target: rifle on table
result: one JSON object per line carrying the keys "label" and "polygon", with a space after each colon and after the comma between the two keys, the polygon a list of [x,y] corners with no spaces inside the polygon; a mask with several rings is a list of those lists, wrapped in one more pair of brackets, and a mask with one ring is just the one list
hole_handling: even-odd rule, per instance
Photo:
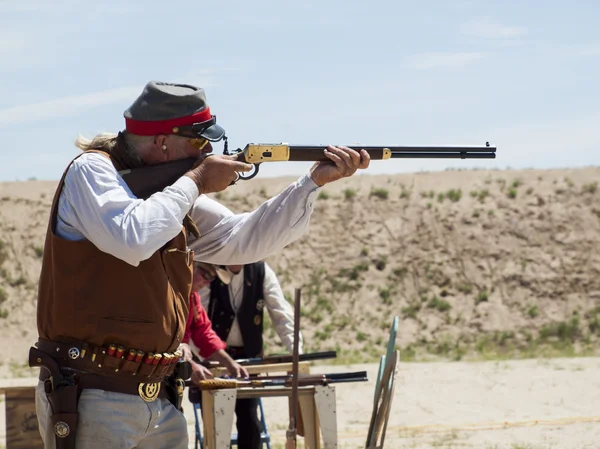
{"label": "rifle on table", "polygon": [[[270,364],[293,363],[293,354],[275,354],[270,356],[239,359],[234,359],[237,363],[244,366],[251,365],[265,365]],[[308,361],[337,358],[337,351],[323,351],[321,352],[317,352],[301,354],[299,356],[299,361]],[[213,368],[223,366],[218,361],[204,360],[199,363],[209,368]]]}
{"label": "rifle on table", "polygon": [[[327,145],[290,145],[286,143],[270,144],[247,144],[243,150],[239,148],[231,153],[227,148],[227,139],[225,142],[224,155],[237,155],[237,160],[254,165],[254,170],[248,174],[241,174],[239,179],[246,180],[254,178],[259,173],[259,165],[266,162],[299,161],[325,161],[330,160],[323,155]],[[372,160],[384,160],[400,158],[495,159],[496,155],[496,147],[491,147],[487,141],[485,146],[374,146],[346,145],[357,150],[363,149],[368,152]],[[146,198],[151,194],[162,190],[173,183],[200,161],[193,157],[155,165],[120,171],[121,175],[132,191],[139,198]]]}
{"label": "rifle on table", "polygon": [[[301,384],[303,383],[314,382],[318,384],[326,385],[330,383],[357,382],[362,381],[368,381],[367,372],[365,371],[356,371],[358,372],[338,373],[316,374],[299,374],[298,377]],[[291,380],[291,376],[289,374],[283,375],[250,375],[249,380]]]}
{"label": "rifle on table", "polygon": [[[293,354],[278,354],[262,357],[239,359],[235,361],[241,365],[262,365],[266,364],[289,363],[293,362]],[[299,355],[299,361],[307,361],[336,358],[338,353],[335,351],[321,351],[323,352],[318,352],[302,354]]]}
{"label": "rifle on table", "polygon": [[[242,388],[246,388],[250,387],[255,388],[271,387],[275,386],[280,387],[292,387],[293,380],[293,376],[262,376],[246,379],[229,379],[221,378],[202,380],[197,383],[186,382],[186,386],[194,386],[198,387],[202,390],[208,390]],[[298,386],[325,386],[331,384],[338,383],[359,382],[368,381],[367,371],[360,371],[358,372],[323,374],[298,375]]]}

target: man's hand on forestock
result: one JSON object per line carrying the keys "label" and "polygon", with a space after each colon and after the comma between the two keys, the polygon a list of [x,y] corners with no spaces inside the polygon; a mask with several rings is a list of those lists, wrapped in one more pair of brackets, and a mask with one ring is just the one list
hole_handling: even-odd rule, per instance
{"label": "man's hand on forestock", "polygon": [[233,360],[230,361],[232,362],[227,364],[227,369],[229,373],[232,377],[239,378],[248,378],[249,374],[245,367],[244,367],[238,363]]}
{"label": "man's hand on forestock", "polygon": [[198,188],[200,194],[219,192],[227,188],[230,184],[238,179],[238,173],[243,173],[253,170],[253,165],[237,161],[236,155],[231,156],[225,155],[209,155],[199,160],[201,161],[184,175],[189,177],[194,181]]}
{"label": "man's hand on forestock", "polygon": [[370,156],[367,151],[363,150],[357,151],[344,146],[330,146],[324,152],[325,156],[330,160],[316,162],[310,170],[311,177],[318,186],[322,186],[326,184],[342,178],[351,176],[359,169],[365,169],[369,166],[370,160]]}
{"label": "man's hand on forestock", "polygon": [[205,380],[210,379],[214,377],[209,369],[197,363],[192,361],[191,363],[192,367],[192,371],[191,380],[193,383],[198,384],[200,380]]}

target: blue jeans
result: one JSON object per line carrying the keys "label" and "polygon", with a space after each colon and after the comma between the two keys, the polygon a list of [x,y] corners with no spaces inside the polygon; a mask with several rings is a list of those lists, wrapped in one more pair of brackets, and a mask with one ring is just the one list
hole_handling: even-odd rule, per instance
{"label": "blue jeans", "polygon": [[[149,403],[144,402],[139,396],[93,389],[87,389],[82,391],[78,406],[79,418],[76,439],[76,449],[188,449],[187,422],[183,414],[172,405],[167,399],[159,398]],[[51,411],[41,381],[36,388],[36,410],[41,436],[46,449],[55,449],[55,438],[50,419]]]}

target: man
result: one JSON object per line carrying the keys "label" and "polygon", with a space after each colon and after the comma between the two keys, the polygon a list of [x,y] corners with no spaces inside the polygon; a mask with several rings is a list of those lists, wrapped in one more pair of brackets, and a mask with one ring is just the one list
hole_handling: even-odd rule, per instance
{"label": "man", "polygon": [[[369,153],[331,145],[323,152],[329,161],[315,163],[308,173],[251,213],[236,215],[203,194],[221,191],[253,166],[237,161],[235,156],[206,155],[212,151],[211,143],[224,139],[225,131],[217,124],[201,87],[150,81],[125,113],[125,130],[115,135],[100,134],[90,141],[79,137],[75,144],[84,151],[70,163],[58,185],[51,210],[42,263],[38,295],[38,350],[30,350],[30,365],[42,366],[36,396],[37,415],[45,448],[73,448],[188,448],[186,420],[177,408],[182,395],[180,366],[177,362],[187,320],[192,276],[192,258],[215,264],[254,262],[296,240],[307,228],[318,188],[369,166]],[[170,184],[138,197],[123,177],[131,170],[190,157],[199,159],[194,167]],[[188,246],[190,235],[196,239]]]}
{"label": "man", "polygon": [[191,346],[193,346],[198,355],[205,359],[216,361],[227,368],[230,375],[237,378],[249,376],[247,370],[236,362],[225,350],[227,345],[214,331],[205,309],[202,305],[198,291],[209,285],[217,276],[216,270],[214,266],[200,262],[194,262],[192,292],[190,296],[190,311],[182,344],[183,358],[191,363],[192,367],[191,381],[195,383],[213,377],[211,371],[194,360]]}
{"label": "man", "polygon": [[[230,265],[226,267],[230,279],[223,277],[213,279],[210,286],[201,290],[201,299],[218,336],[227,343],[227,351],[234,359],[263,356],[263,334],[264,310],[267,310],[279,337],[289,352],[293,352],[294,337],[293,333],[294,329],[293,309],[286,299],[274,271],[263,261],[244,265]],[[236,403],[236,424],[238,432],[239,449],[260,449],[261,424],[257,414],[258,398],[248,399],[238,399]],[[299,349],[302,354],[302,335],[299,337]]]}

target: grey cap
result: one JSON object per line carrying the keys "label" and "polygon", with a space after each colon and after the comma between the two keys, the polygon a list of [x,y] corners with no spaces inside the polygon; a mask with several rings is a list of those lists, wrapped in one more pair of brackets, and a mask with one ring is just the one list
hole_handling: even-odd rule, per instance
{"label": "grey cap", "polygon": [[175,134],[192,138],[203,137],[212,141],[222,140],[226,131],[220,126],[216,124],[216,117],[212,115],[206,101],[205,93],[203,89],[192,85],[150,81],[144,88],[140,95],[124,113],[127,132],[140,135]]}

